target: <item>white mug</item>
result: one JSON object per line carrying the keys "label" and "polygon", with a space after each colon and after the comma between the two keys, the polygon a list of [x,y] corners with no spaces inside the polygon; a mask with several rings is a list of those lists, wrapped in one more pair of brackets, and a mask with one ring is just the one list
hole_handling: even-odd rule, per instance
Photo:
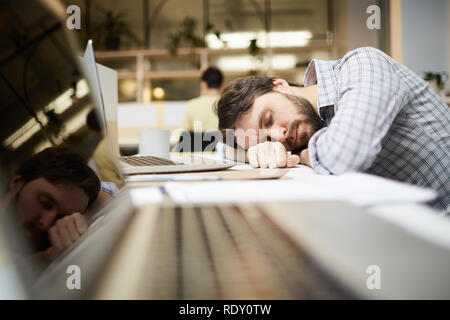
{"label": "white mug", "polygon": [[139,129],[139,155],[147,155],[160,157],[169,159],[170,141],[170,131],[162,129]]}

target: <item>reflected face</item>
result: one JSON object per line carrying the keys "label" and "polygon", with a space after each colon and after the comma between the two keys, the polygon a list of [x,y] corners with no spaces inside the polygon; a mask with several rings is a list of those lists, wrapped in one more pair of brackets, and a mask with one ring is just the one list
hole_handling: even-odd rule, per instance
{"label": "reflected face", "polygon": [[238,144],[246,149],[252,146],[265,141],[277,141],[282,143],[288,151],[298,152],[307,147],[308,142],[314,133],[322,127],[321,120],[311,104],[306,100],[293,95],[278,92],[274,91],[257,97],[250,111],[239,118],[236,124],[236,138]]}
{"label": "reflected face", "polygon": [[78,212],[82,213],[88,208],[89,199],[83,189],[74,185],[65,183],[53,183],[43,178],[39,178],[25,183],[15,176],[11,183],[11,190],[15,199],[16,210],[20,223],[23,227],[27,235],[36,246],[40,250],[47,248],[49,243],[47,231],[53,226],[56,220],[65,216]]}

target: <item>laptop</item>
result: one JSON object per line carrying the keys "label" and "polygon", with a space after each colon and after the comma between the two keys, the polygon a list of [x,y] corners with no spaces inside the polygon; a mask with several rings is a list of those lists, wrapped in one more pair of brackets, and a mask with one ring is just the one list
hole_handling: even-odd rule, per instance
{"label": "laptop", "polygon": [[[323,201],[296,202],[174,205],[168,201],[136,206],[130,198],[129,189],[125,189],[93,215],[98,218],[81,238],[43,269],[36,268],[27,258],[32,243],[21,232],[14,203],[1,196],[2,211],[0,227],[0,248],[7,245],[8,260],[18,278],[10,277],[26,298],[43,299],[353,299],[450,299],[450,257],[449,250],[418,237],[359,208],[342,202]],[[19,160],[35,152],[49,140],[49,133],[56,144],[64,136],[64,143],[71,143],[74,149],[87,151],[90,139],[83,129],[76,130],[77,120],[85,109],[90,110],[95,100],[91,100],[88,86],[83,85],[85,76],[77,63],[77,47],[70,34],[64,33],[63,24],[51,10],[38,1],[15,0],[0,10],[3,17],[20,16],[21,30],[31,30],[28,39],[42,38],[29,61],[33,71],[28,79],[28,96],[37,114],[44,106],[60,104],[68,108],[56,113],[66,129],[55,136],[56,127],[45,124],[47,135],[33,129],[35,121],[29,113],[23,111],[23,100],[9,86],[1,86],[4,116],[0,132],[3,147],[0,151],[2,164],[0,178],[5,187]],[[13,57],[4,61],[4,52],[11,52],[7,47],[0,55],[2,78],[23,89],[23,80],[14,78],[27,56],[27,44],[20,50],[11,45]],[[75,289],[69,285],[75,267],[78,271],[80,287]],[[27,28],[28,24],[41,19],[44,30]],[[19,9],[24,6],[32,9],[25,12]],[[40,35],[51,31],[51,38]],[[4,264],[0,259],[0,273]],[[75,91],[72,83],[78,84]],[[44,88],[37,90],[43,82]]]}
{"label": "laptop", "polygon": [[[196,157],[192,155],[185,155],[174,160],[153,156],[134,155],[136,156],[123,156],[119,158],[121,169],[124,175],[139,174],[168,173],[196,172],[205,171],[211,171],[224,170],[234,166],[235,162],[224,160],[217,160],[205,159],[200,157]],[[82,64],[86,70],[86,74],[92,89],[93,97],[96,101],[96,105],[100,106],[99,113],[102,115],[101,118],[107,129],[104,100],[102,94],[101,83],[95,58],[92,40],[88,40],[85,53],[82,59]],[[114,150],[120,150],[117,146]]]}
{"label": "laptop", "polygon": [[[0,106],[3,116],[0,120],[0,240],[0,277],[6,276],[10,283],[9,287],[1,285],[1,297],[30,298],[43,298],[49,293],[35,287],[43,277],[43,269],[50,268],[69,253],[83,248],[87,242],[81,240],[63,253],[48,265],[43,265],[29,258],[38,251],[35,242],[31,240],[20,221],[17,206],[18,196],[10,199],[9,184],[20,164],[35,154],[50,146],[62,146],[78,152],[87,159],[91,157],[99,138],[86,128],[86,116],[94,106],[95,100],[91,98],[90,87],[77,58],[77,46],[73,35],[67,34],[65,22],[60,17],[66,17],[66,8],[59,1],[52,2],[51,8],[41,1],[15,0],[6,2],[0,8],[0,14],[5,16],[5,22],[9,27],[2,30],[2,38],[0,54],[0,95],[3,100]],[[90,279],[99,263],[113,248],[117,237],[125,225],[134,208],[126,191],[119,194],[115,200],[92,214],[92,223],[82,239],[92,238],[104,243],[91,259],[89,270],[93,273],[85,273],[82,279]],[[70,298],[76,296],[67,288],[60,293],[59,298]],[[120,217],[115,217],[113,207],[120,207]],[[36,210],[41,208],[31,206],[29,202],[25,208]],[[13,40],[20,35],[20,41]],[[102,239],[97,238],[102,233]],[[18,293],[9,296],[14,291]]]}

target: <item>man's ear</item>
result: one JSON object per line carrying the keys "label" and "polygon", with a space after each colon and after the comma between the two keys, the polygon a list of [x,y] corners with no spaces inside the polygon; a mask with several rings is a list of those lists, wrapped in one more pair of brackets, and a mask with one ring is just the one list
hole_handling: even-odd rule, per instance
{"label": "man's ear", "polygon": [[290,87],[287,81],[283,79],[279,78],[274,78],[272,82],[276,88],[276,90],[281,92],[284,93],[289,93],[290,89]]}
{"label": "man's ear", "polygon": [[15,175],[10,181],[9,183],[10,191],[15,194],[21,189],[24,183],[24,182],[21,175]]}

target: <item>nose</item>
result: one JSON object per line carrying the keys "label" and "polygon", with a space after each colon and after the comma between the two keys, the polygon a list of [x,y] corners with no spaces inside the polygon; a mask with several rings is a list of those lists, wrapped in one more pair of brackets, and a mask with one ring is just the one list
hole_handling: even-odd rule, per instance
{"label": "nose", "polygon": [[271,141],[277,141],[283,143],[285,142],[286,138],[287,129],[281,126],[274,124],[267,132],[267,136],[269,137]]}
{"label": "nose", "polygon": [[38,221],[38,225],[41,230],[47,230],[51,228],[49,227],[52,227],[58,215],[58,211],[55,209],[51,209],[53,210],[46,210],[42,211],[40,218]]}

